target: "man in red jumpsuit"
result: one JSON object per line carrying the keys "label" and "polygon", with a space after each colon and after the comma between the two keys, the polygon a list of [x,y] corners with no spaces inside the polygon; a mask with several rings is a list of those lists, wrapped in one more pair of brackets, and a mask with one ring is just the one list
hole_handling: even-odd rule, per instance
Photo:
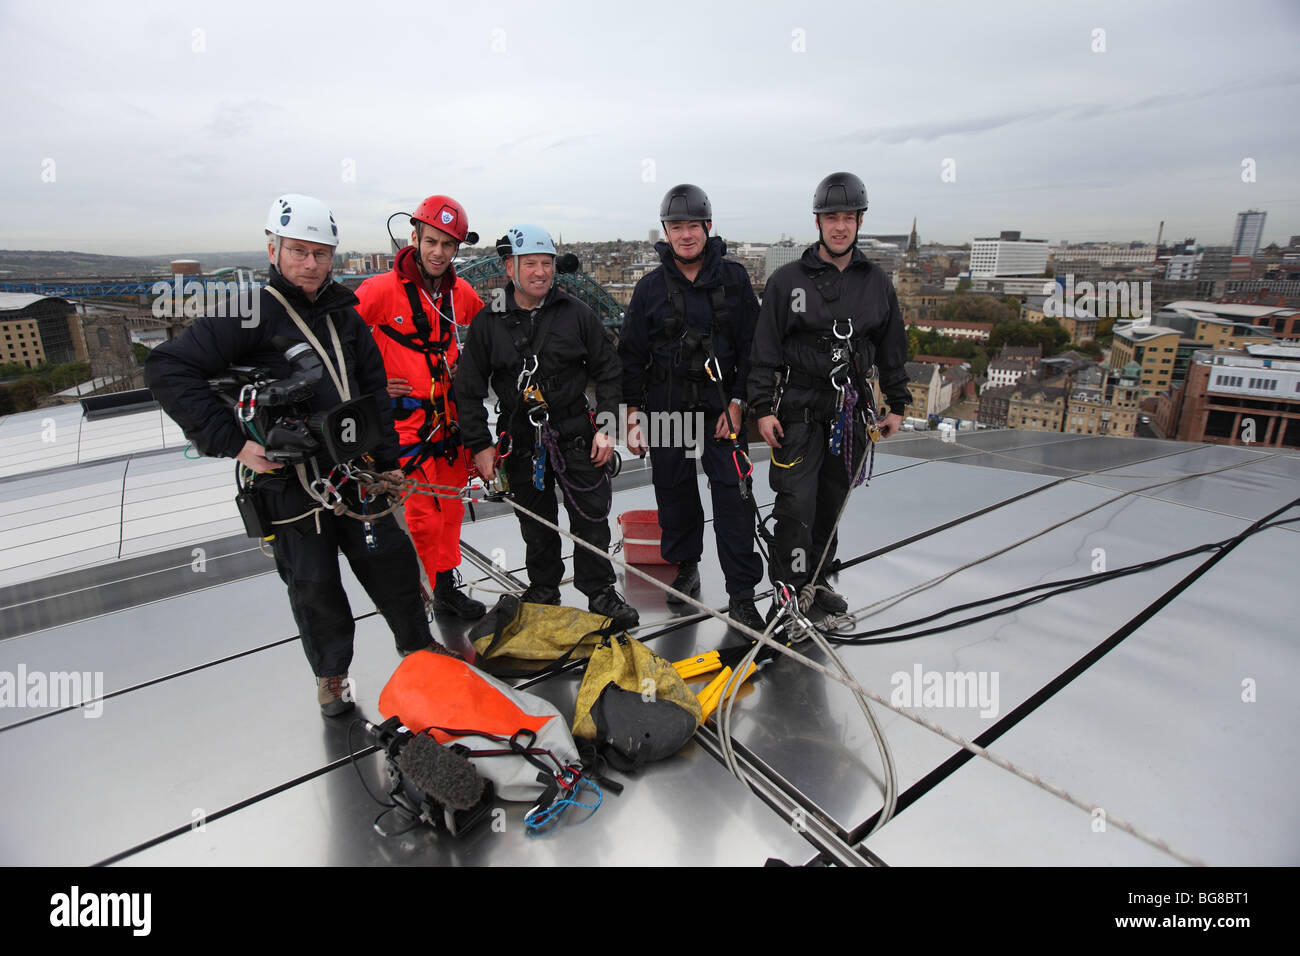
{"label": "man in red jumpsuit", "polygon": [[[461,242],[477,243],[477,234],[470,234],[464,207],[446,195],[433,195],[422,201],[412,217],[412,245],[399,250],[392,272],[370,278],[357,289],[358,310],[371,329],[388,373],[388,393],[393,404],[403,469],[419,481],[461,489],[467,481],[468,456],[460,441],[451,379],[459,356],[455,324],[467,326],[484,304],[467,282],[456,276],[453,261]],[[425,571],[434,583],[433,611],[454,614],[471,621],[484,615],[486,606],[460,592],[456,571],[461,561],[460,532],[465,506],[458,498],[413,494],[405,503],[405,519]]]}

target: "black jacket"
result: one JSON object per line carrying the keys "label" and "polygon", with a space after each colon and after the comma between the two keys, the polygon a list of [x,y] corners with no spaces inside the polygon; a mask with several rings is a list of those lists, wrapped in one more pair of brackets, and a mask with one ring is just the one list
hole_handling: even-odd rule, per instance
{"label": "black jacket", "polygon": [[[277,337],[296,343],[306,340],[279,301],[263,288],[258,299],[259,313],[254,317],[200,317],[178,337],[154,348],[145,362],[146,383],[167,413],[176,421],[202,454],[235,458],[247,440],[230,408],[211,392],[207,379],[219,376],[234,364],[269,368],[278,378],[290,374],[284,345],[272,343]],[[289,301],[326,350],[330,364],[334,362],[334,350],[325,317],[332,315],[342,345],[348,385],[354,399],[368,393],[375,396],[380,406],[382,440],[372,453],[381,471],[397,467],[398,443],[387,393],[387,379],[383,361],[369,329],[354,308],[358,300],[351,290],[331,280],[312,302],[272,266],[269,283]],[[311,406],[315,411],[326,411],[343,401],[327,372],[316,386]]]}
{"label": "black jacket", "polygon": [[[723,373],[727,399],[746,399],[752,339],[760,308],[745,269],[741,264],[724,260],[727,245],[720,237],[710,237],[705,243],[703,263],[694,283],[685,280],[666,241],[655,244],[663,265],[643,277],[636,286],[623,322],[618,351],[623,370],[623,402],[652,410],[676,410],[681,392],[680,378],[675,376],[672,396],[667,393],[667,381],[662,389],[652,388],[649,379],[662,376],[671,367],[675,372],[679,370],[677,356],[681,343],[681,332],[668,341],[665,334],[665,322],[676,317],[670,297],[670,278],[681,291],[686,325],[696,334],[712,334],[712,344]],[[719,286],[725,291],[726,328],[714,329],[714,313],[709,290]],[[701,386],[701,394],[711,407],[718,405],[717,391],[710,381]],[[652,361],[657,368],[653,375],[648,372]]]}
{"label": "black jacket", "polygon": [[[825,340],[832,335],[833,315],[815,283],[833,280],[837,268],[819,257],[816,244],[808,248],[799,260],[778,268],[766,282],[751,358],[749,396],[756,418],[772,414],[775,373],[790,367],[796,377],[801,374],[828,386],[833,361]],[[835,313],[852,321],[852,340],[859,373],[865,381],[873,364],[879,369],[881,389],[892,411],[901,414],[910,400],[906,367],[907,339],[896,294],[889,277],[855,248],[849,264],[839,276],[839,294]],[[792,383],[786,387],[780,410],[782,414],[822,405],[828,393]]]}
{"label": "black jacket", "polygon": [[581,419],[589,432],[584,391],[589,379],[595,379],[597,412],[602,415],[617,416],[620,389],[620,367],[617,354],[598,316],[582,302],[553,286],[540,306],[531,312],[515,304],[513,283],[506,286],[503,311],[495,311],[490,303],[473,318],[461,355],[454,383],[462,440],[475,455],[492,445],[484,404],[490,385],[501,403],[497,431],[508,430],[521,450],[532,447],[533,435],[525,417],[516,384],[524,359],[514,343],[517,330],[531,335],[532,350],[540,345],[538,370],[531,381],[540,387],[549,407],[549,422],[567,438],[565,425]]}

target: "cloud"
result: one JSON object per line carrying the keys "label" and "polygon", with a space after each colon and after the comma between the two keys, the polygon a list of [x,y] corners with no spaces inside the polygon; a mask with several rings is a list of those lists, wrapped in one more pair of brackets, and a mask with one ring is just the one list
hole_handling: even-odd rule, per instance
{"label": "cloud", "polygon": [[205,128],[223,138],[234,138],[252,131],[255,122],[263,113],[283,109],[260,99],[254,99],[235,102],[223,101],[214,108],[213,116]]}

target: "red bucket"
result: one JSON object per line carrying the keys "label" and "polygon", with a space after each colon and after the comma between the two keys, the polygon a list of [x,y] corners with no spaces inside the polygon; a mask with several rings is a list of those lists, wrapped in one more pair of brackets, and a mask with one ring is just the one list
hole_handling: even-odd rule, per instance
{"label": "red bucket", "polygon": [[623,537],[623,550],[630,564],[665,565],[672,563],[663,559],[660,548],[662,534],[655,510],[635,510],[622,513],[618,519]]}

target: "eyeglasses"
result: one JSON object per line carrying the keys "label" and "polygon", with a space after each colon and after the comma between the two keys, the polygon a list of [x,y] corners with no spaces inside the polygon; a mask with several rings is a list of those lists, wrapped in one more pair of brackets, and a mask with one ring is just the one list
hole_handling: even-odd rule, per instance
{"label": "eyeglasses", "polygon": [[303,262],[309,257],[314,258],[318,264],[326,265],[330,263],[334,255],[333,250],[321,250],[311,251],[306,248],[283,246],[282,251],[288,254],[295,262]]}

